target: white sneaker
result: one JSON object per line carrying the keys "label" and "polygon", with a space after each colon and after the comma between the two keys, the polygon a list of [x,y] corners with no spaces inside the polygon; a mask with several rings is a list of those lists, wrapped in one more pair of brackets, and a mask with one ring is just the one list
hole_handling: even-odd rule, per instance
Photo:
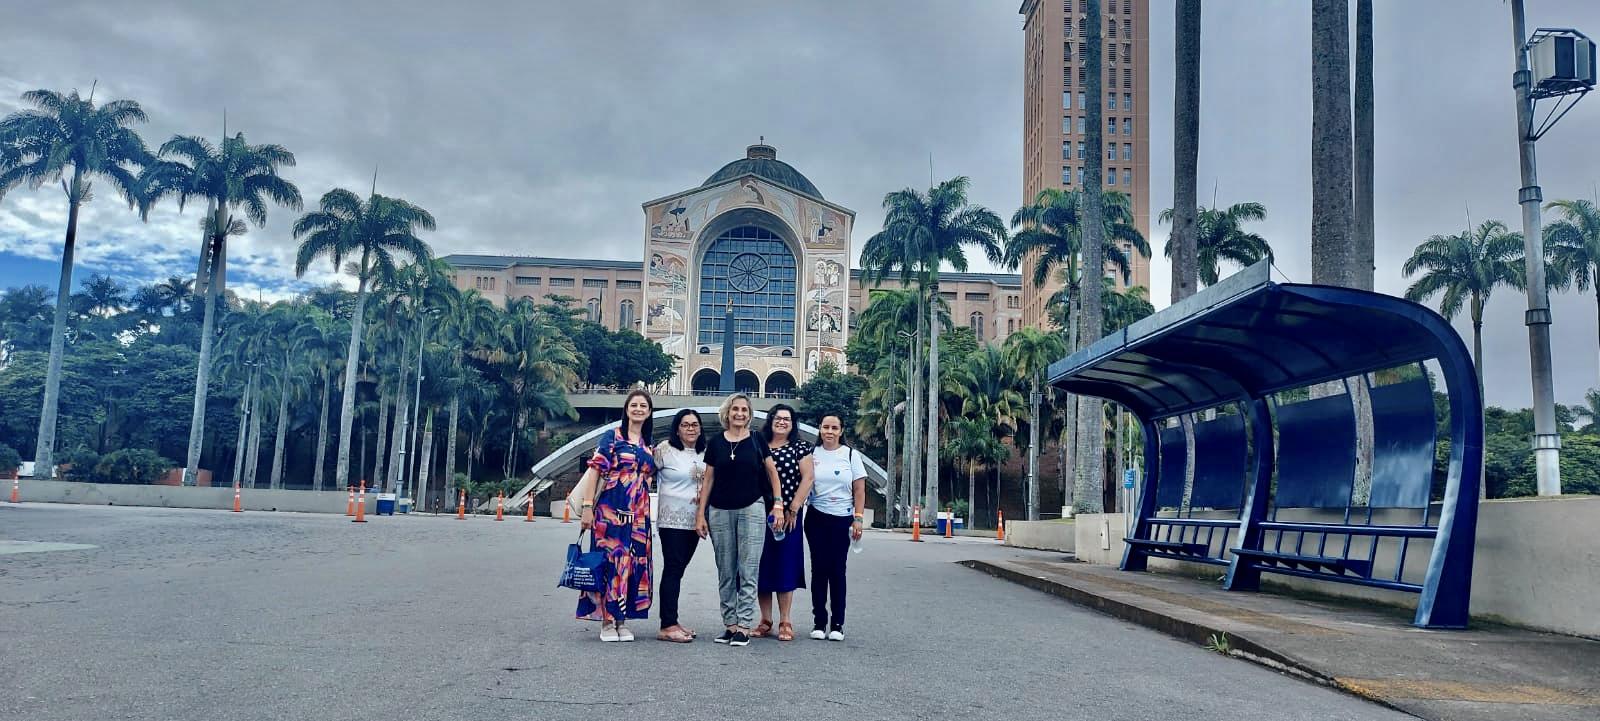
{"label": "white sneaker", "polygon": [[827,639],[831,641],[843,641],[845,637],[842,630],[834,629],[827,634]]}
{"label": "white sneaker", "polygon": [[620,640],[620,636],[617,628],[609,623],[602,626],[599,639],[603,642],[616,642]]}
{"label": "white sneaker", "polygon": [[618,636],[618,640],[622,642],[630,642],[635,640],[631,629],[624,626],[617,626],[616,631]]}
{"label": "white sneaker", "polygon": [[826,634],[824,630],[819,628],[815,628],[810,632],[809,637],[814,640],[826,640]]}

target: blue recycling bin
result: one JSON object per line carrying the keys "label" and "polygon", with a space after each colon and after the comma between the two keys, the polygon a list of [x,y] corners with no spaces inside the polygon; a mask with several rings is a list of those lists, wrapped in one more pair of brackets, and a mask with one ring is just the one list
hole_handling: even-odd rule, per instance
{"label": "blue recycling bin", "polygon": [[396,508],[396,494],[392,493],[380,493],[376,495],[376,506],[375,515],[394,515]]}
{"label": "blue recycling bin", "polygon": [[[948,522],[942,511],[936,521],[936,533],[943,536],[945,529]],[[954,529],[962,531],[965,527],[964,518],[957,516],[954,520]]]}

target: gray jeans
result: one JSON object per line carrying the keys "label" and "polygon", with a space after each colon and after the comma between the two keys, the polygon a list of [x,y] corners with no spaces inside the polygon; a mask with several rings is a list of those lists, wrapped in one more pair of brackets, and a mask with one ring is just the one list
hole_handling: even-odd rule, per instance
{"label": "gray jeans", "polygon": [[765,540],[765,504],[760,500],[742,509],[727,510],[707,507],[707,522],[718,572],[720,605],[724,626],[754,627],[756,615],[756,596],[760,562]]}

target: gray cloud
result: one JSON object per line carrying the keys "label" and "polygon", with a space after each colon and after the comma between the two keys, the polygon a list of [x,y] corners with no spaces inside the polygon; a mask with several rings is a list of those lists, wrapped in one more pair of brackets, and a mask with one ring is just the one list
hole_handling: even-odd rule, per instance
{"label": "gray cloud", "polygon": [[[540,2],[517,3],[279,2],[146,2],[135,15],[107,12],[101,2],[65,0],[0,26],[0,114],[12,111],[22,89],[99,86],[98,97],[137,98],[152,115],[142,134],[154,145],[176,133],[219,136],[225,107],[230,130],[295,151],[300,164],[287,172],[311,205],[332,186],[365,190],[377,168],[379,191],[413,200],[437,215],[441,229],[429,238],[436,250],[637,259],[642,227],[641,202],[696,185],[762,135],[834,201],[857,210],[856,248],[881,224],[880,198],[904,186],[925,187],[930,176],[972,176],[974,200],[1008,217],[1021,201],[1022,31],[1015,3],[920,0],[802,3],[765,0],[628,3]],[[1518,226],[1507,5],[1481,0],[1466,3],[1377,3],[1377,68],[1379,289],[1399,294],[1407,284],[1398,267],[1421,239],[1490,217]],[[1299,3],[1212,3],[1205,10],[1201,182],[1206,202],[1263,201],[1271,216],[1258,230],[1273,241],[1288,279],[1309,282],[1309,14]],[[163,207],[142,225],[104,192],[83,218],[82,257],[129,268],[135,278],[192,272],[197,211]],[[1543,184],[1547,198],[1593,196],[1600,110],[1584,103],[1541,143]],[[1527,406],[1527,356],[1520,295],[1503,290],[1491,302],[1487,319],[1489,401],[1500,405]],[[267,297],[292,290],[291,210],[274,209],[268,225],[234,242],[229,263],[242,291]],[[1171,10],[1158,0],[1151,21],[1152,207],[1170,206]],[[1593,298],[1568,294],[1556,297],[1558,385],[1562,400],[1573,403],[1598,376]],[[58,193],[18,190],[0,204],[0,252],[56,258],[65,213]],[[1550,0],[1530,6],[1530,23],[1600,30],[1600,4]],[[1152,297],[1165,306],[1168,272],[1157,259]],[[331,267],[310,273],[307,285],[332,280]],[[1167,229],[1155,227],[1152,241],[1159,249]]]}

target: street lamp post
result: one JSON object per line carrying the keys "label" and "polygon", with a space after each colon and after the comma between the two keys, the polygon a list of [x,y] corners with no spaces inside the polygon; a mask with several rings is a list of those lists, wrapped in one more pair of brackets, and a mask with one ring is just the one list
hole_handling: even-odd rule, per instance
{"label": "street lamp post", "polygon": [[[1559,460],[1560,440],[1554,406],[1553,371],[1550,332],[1551,321],[1540,215],[1542,192],[1537,180],[1535,143],[1594,85],[1593,68],[1594,44],[1575,30],[1538,29],[1530,39],[1526,33],[1523,0],[1511,0],[1515,63],[1513,86],[1515,91],[1521,184],[1518,197],[1522,212],[1528,306],[1525,317],[1529,335],[1532,377],[1534,428],[1533,444],[1538,495],[1559,495],[1561,491]],[[1571,54],[1565,58],[1572,68],[1541,67],[1537,80],[1530,68],[1529,52],[1549,40],[1550,46],[1565,45],[1568,52],[1580,51],[1576,64]],[[1556,106],[1538,128],[1534,126],[1534,104],[1541,98],[1556,98]],[[1560,52],[1550,55],[1558,66],[1562,62]],[[1563,107],[1563,97],[1574,98]],[[1580,54],[1585,46],[1588,52],[1586,58]]]}
{"label": "street lamp post", "polygon": [[916,461],[916,449],[921,438],[921,428],[918,421],[922,400],[917,388],[916,373],[919,366],[920,312],[918,312],[918,327],[915,333],[897,329],[897,335],[908,340],[908,362],[906,366],[907,387],[906,430],[906,440],[901,473],[911,490],[907,494],[913,501],[913,505],[926,505],[922,487],[922,467]]}

